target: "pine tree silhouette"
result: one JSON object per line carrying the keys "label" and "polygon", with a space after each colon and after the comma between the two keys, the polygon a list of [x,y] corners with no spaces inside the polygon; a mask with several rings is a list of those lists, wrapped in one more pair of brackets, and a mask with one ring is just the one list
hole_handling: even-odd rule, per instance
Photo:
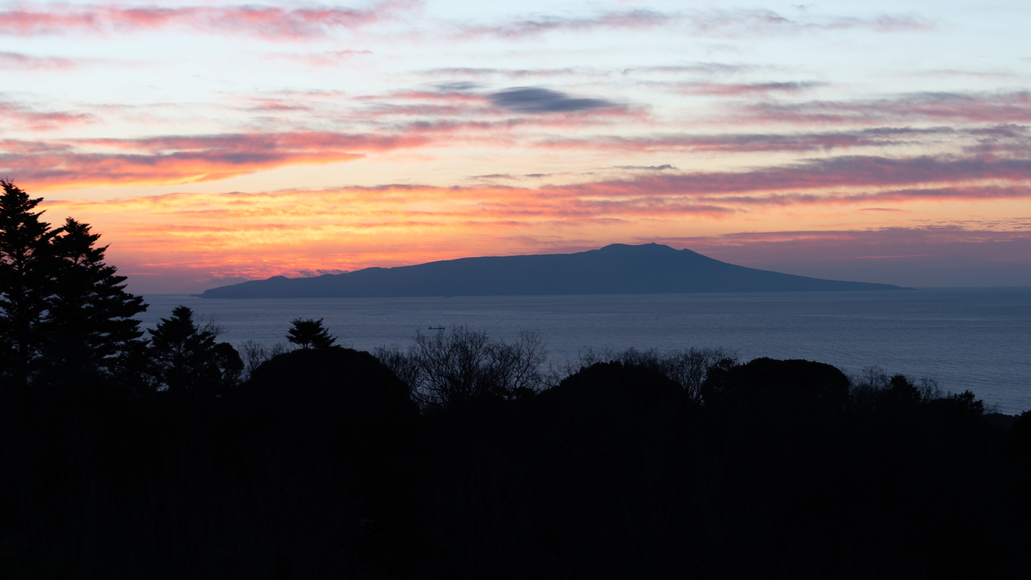
{"label": "pine tree silhouette", "polygon": [[152,336],[151,353],[159,385],[164,385],[171,393],[207,395],[219,394],[235,383],[243,369],[243,363],[237,352],[228,343],[216,343],[217,332],[208,326],[198,327],[193,320],[193,310],[185,306],[180,306],[173,309],[171,318],[161,319],[155,329],[149,331]]}
{"label": "pine tree silhouette", "polygon": [[116,268],[103,262],[107,246],[96,247],[100,235],[91,233],[89,225],[68,218],[66,222],[52,242],[55,264],[56,282],[53,287],[53,293],[47,300],[48,313],[45,326],[47,357],[60,365],[65,372],[96,371],[111,373],[119,363],[119,357],[143,335],[139,321],[131,318],[147,309],[142,298],[125,292],[125,276],[116,275]]}
{"label": "pine tree silhouette", "polygon": [[40,220],[41,213],[33,211],[43,198],[30,198],[27,193],[8,180],[0,180],[3,192],[0,196],[0,364],[0,377],[18,386],[24,386],[28,380],[31,362],[39,355],[42,341],[41,323],[47,307],[46,299],[52,289],[54,260],[50,243],[55,234],[47,223]]}
{"label": "pine tree silhouette", "polygon": [[310,319],[296,319],[292,321],[292,327],[287,334],[287,340],[305,350],[314,349],[324,349],[334,346],[336,337],[329,335],[328,330],[323,327],[323,319],[316,320]]}
{"label": "pine tree silhouette", "polygon": [[53,229],[39,217],[44,213],[33,211],[43,198],[33,198],[9,181],[0,180],[3,192],[0,196],[0,364],[0,377],[22,386],[39,377],[64,381],[81,380],[85,375],[110,375],[128,351],[141,349],[139,322],[131,318],[147,308],[142,299],[125,291],[125,277],[116,275],[116,268],[103,263],[107,246],[95,246],[100,236],[91,232],[89,225],[68,218],[63,228]]}

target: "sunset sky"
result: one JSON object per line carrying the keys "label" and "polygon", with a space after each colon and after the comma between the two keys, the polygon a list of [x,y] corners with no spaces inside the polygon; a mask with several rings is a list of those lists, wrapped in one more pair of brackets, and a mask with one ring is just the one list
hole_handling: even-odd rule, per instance
{"label": "sunset sky", "polygon": [[57,226],[68,215],[91,224],[136,293],[194,292],[244,279],[305,275],[473,256],[574,252],[616,243],[663,243],[742,265],[811,276],[918,286],[1031,285],[1031,3],[1025,1],[878,1],[801,4],[784,2],[622,1],[238,3],[195,2],[0,2],[0,174],[44,201],[46,219]]}

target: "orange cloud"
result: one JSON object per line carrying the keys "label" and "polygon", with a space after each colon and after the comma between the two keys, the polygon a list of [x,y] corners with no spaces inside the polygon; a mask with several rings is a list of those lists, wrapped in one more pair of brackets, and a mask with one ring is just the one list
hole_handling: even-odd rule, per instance
{"label": "orange cloud", "polygon": [[346,135],[335,133],[295,132],[289,133],[228,134],[199,136],[174,136],[134,139],[91,139],[54,142],[25,142],[11,140],[0,142],[0,169],[20,184],[37,189],[47,189],[107,185],[195,183],[213,181],[286,165],[334,163],[352,160],[369,151],[382,151],[422,145],[427,139],[419,136]]}
{"label": "orange cloud", "polygon": [[[856,159],[844,163],[816,164],[827,185],[821,186],[814,177],[796,178],[792,168],[778,182],[774,168],[739,174],[710,173],[529,188],[496,186],[442,187],[416,185],[220,194],[184,193],[106,201],[47,201],[48,217],[73,216],[94,225],[112,245],[112,260],[118,259],[127,274],[141,273],[167,284],[172,277],[201,281],[216,278],[262,278],[274,275],[296,275],[303,270],[332,269],[351,270],[372,266],[389,266],[483,254],[499,255],[576,249],[636,240],[681,239],[687,245],[766,243],[780,235],[800,243],[805,234],[779,233],[792,212],[817,211],[840,216],[844,211],[860,229],[869,228],[866,209],[925,208],[944,203],[997,207],[1010,201],[1031,199],[1031,184],[994,184],[997,174],[1027,181],[1026,168],[984,165],[965,160],[941,178],[975,182],[948,186],[890,187],[897,182],[918,184],[945,161],[916,159],[892,172],[878,172],[862,167],[854,174]],[[674,234],[688,227],[712,231],[737,232],[758,226],[767,231],[742,237],[676,238]],[[829,230],[813,234],[813,244],[826,243],[837,234],[844,244],[855,238],[854,230]],[[919,252],[901,251],[901,247],[866,251],[863,255],[911,255]],[[1009,222],[998,231],[1017,231],[1024,226]],[[833,168],[842,172],[837,179],[828,178]],[[846,176],[867,178],[847,181]],[[801,186],[805,192],[789,190]]]}

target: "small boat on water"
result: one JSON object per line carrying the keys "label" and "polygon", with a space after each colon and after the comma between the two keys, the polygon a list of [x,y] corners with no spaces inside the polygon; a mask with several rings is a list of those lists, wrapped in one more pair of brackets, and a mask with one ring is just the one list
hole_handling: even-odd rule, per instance
{"label": "small boat on water", "polygon": [[442,327],[432,327],[432,326],[427,329],[432,330],[441,331],[445,330],[445,327],[441,326]]}

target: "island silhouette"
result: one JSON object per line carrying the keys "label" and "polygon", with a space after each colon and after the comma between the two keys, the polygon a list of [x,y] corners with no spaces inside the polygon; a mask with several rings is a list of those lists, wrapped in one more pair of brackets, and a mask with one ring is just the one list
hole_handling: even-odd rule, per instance
{"label": "island silhouette", "polygon": [[390,268],[374,267],[346,273],[299,278],[279,276],[205,290],[200,296],[204,298],[293,298],[541,295],[691,293],[715,292],[885,291],[905,289],[896,285],[828,280],[755,269],[722,262],[687,249],[677,250],[668,246],[653,243],[640,245],[614,244],[598,249],[578,253],[465,258]]}

